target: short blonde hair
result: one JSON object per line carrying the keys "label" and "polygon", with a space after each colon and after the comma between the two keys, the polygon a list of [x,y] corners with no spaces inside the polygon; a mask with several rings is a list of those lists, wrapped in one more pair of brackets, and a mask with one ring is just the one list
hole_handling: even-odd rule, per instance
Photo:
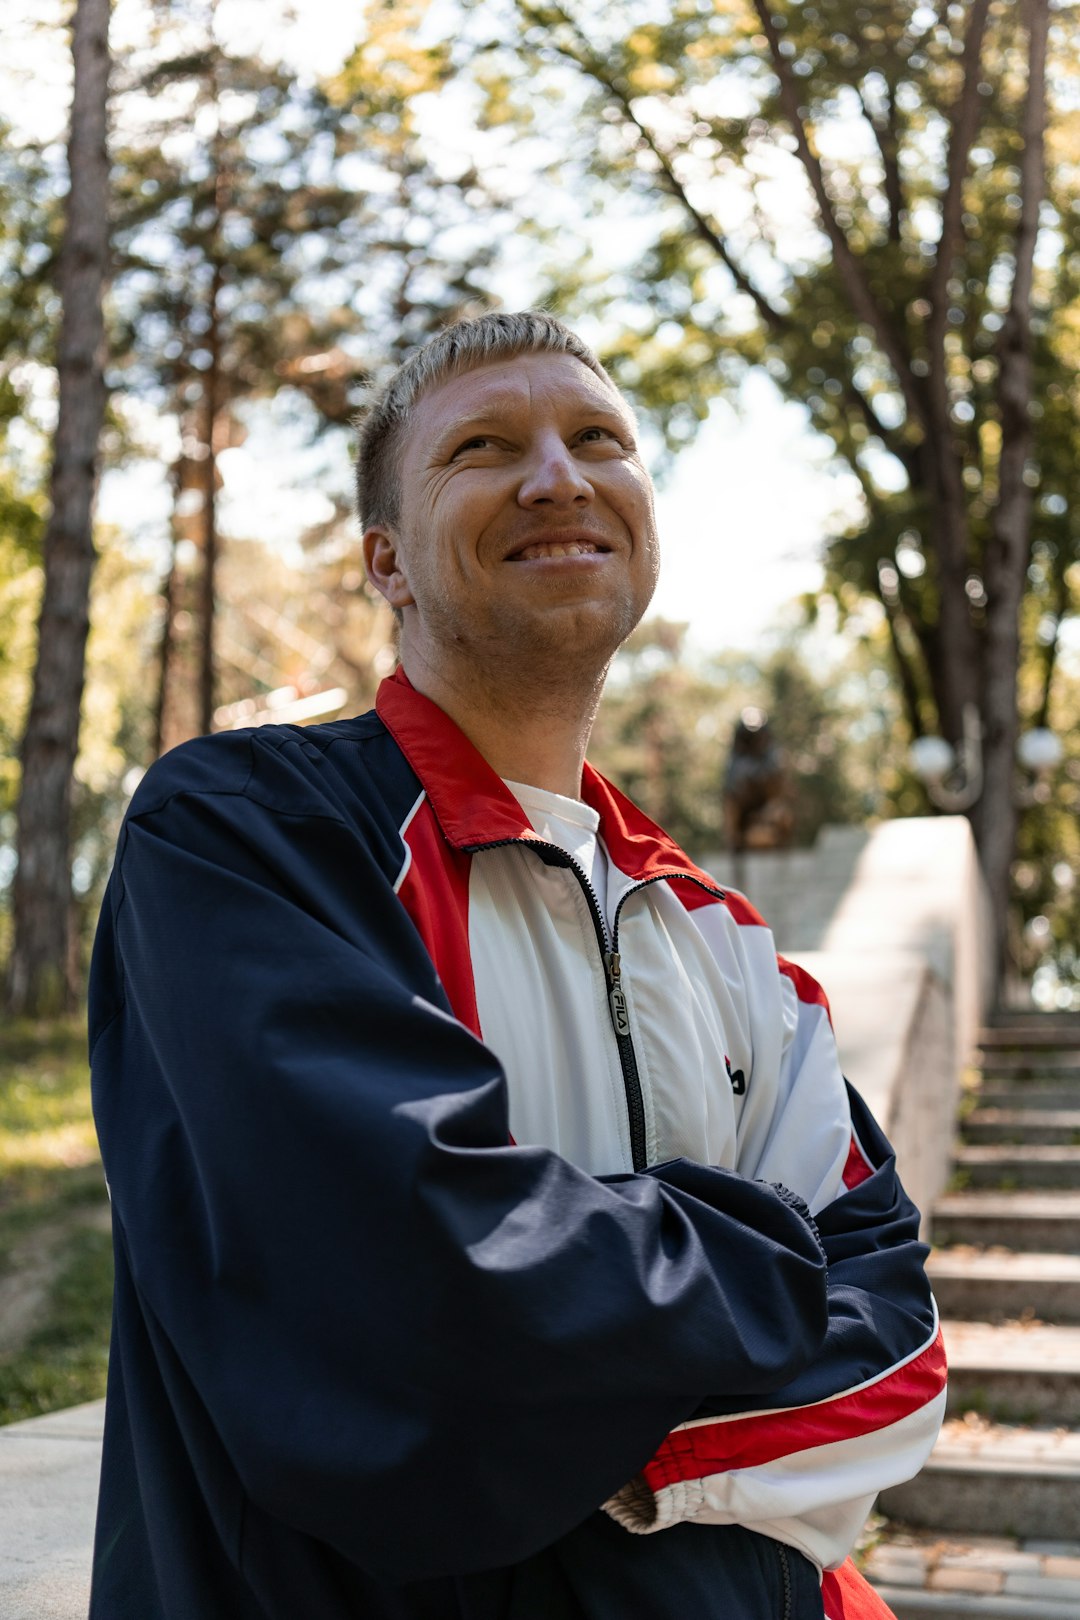
{"label": "short blonde hair", "polygon": [[399,456],[404,430],[419,399],[442,381],[485,364],[539,351],[573,355],[614,389],[616,385],[591,349],[559,319],[539,309],[517,312],[491,312],[458,321],[436,334],[392,375],[361,417],[356,474],[358,512],[363,531],[377,525],[395,527],[400,516]]}

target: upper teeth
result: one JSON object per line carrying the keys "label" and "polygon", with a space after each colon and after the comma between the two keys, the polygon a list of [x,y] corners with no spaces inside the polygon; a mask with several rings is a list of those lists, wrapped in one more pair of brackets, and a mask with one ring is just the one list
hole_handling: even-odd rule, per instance
{"label": "upper teeth", "polygon": [[583,541],[571,541],[567,542],[536,542],[516,553],[517,559],[531,559],[546,556],[558,557],[591,554],[598,552],[598,548],[594,543]]}

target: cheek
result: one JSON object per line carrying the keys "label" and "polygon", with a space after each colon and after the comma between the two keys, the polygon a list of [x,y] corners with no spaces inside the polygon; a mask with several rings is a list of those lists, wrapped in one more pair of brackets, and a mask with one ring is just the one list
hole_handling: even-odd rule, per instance
{"label": "cheek", "polygon": [[658,581],[660,573],[660,549],[658,536],[654,525],[651,524],[647,543],[643,549],[647,581],[650,592],[654,589]]}
{"label": "cheek", "polygon": [[654,574],[658,568],[659,544],[651,486],[643,481],[635,485],[623,508],[622,514],[636,542],[636,549],[640,550],[643,560],[649,559]]}
{"label": "cheek", "polygon": [[635,530],[641,531],[654,523],[654,505],[651,481],[644,469],[624,464],[618,483],[612,488],[612,500],[626,520]]}
{"label": "cheek", "polygon": [[497,519],[505,504],[501,492],[472,479],[468,484],[451,485],[431,504],[427,517],[428,529],[442,556],[467,564],[469,555],[475,552],[490,524]]}

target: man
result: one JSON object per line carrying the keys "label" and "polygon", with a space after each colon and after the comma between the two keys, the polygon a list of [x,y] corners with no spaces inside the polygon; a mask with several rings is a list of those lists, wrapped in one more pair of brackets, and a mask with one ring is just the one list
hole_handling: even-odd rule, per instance
{"label": "man", "polygon": [[358,472],[369,576],[400,617],[400,667],[362,718],[302,730],[284,726],[204,738],[163,758],[138,789],[123,831],[94,959],[91,1030],[97,1119],[115,1212],[117,1292],[92,1610],[96,1620],[545,1620],[695,1615],[740,1620],[884,1612],[844,1559],[877,1489],[919,1469],[941,1420],[944,1370],[916,1222],[879,1131],[839,1075],[823,995],[799,970],[777,962],[764,925],[583,762],[607,664],[648,604],[658,569],[652,494],[629,409],[581,340],[546,315],[525,312],[460,323],[432,341],[392,379],[362,431]]}

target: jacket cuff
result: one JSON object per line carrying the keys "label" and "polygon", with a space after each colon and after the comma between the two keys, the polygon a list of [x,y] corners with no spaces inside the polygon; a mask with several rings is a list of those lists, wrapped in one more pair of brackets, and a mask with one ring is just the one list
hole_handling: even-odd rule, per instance
{"label": "jacket cuff", "polygon": [[[704,1506],[704,1483],[699,1480],[676,1480],[665,1488],[661,1498],[655,1495],[643,1475],[638,1475],[603,1504],[603,1510],[626,1530],[639,1535],[650,1534],[693,1518]],[[662,1459],[670,1445],[670,1437],[661,1446],[655,1456]]]}
{"label": "jacket cuff", "polygon": [[781,1200],[802,1217],[812,1233],[826,1265],[826,1282],[827,1282],[828,1263],[826,1250],[817,1225],[808,1205],[803,1198],[780,1182],[764,1182],[760,1184],[769,1186]]}

